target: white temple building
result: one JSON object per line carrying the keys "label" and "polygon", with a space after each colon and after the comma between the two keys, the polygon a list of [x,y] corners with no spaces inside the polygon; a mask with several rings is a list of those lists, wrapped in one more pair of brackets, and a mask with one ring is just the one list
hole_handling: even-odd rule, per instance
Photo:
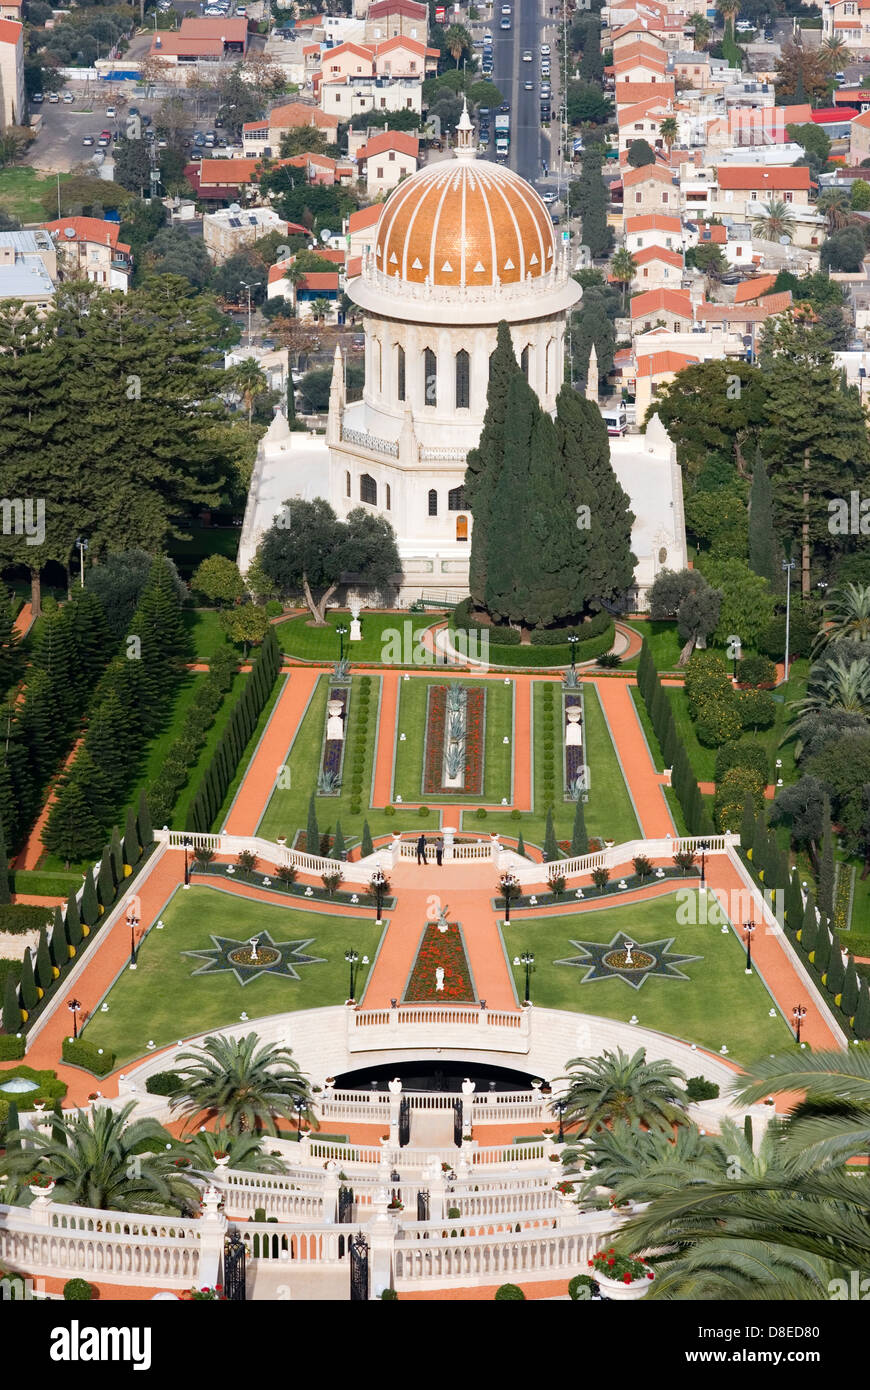
{"label": "white temple building", "polygon": [[[361,504],[386,517],[395,529],[404,574],[400,602],[431,594],[457,598],[467,594],[471,522],[464,495],[465,458],[479,438],[486,408],[489,365],[501,319],[509,324],[517,358],[545,409],[554,412],[562,380],[567,319],[583,292],[571,275],[546,206],[530,185],[508,168],[476,159],[467,112],[458,125],[455,158],[423,169],[400,184],[383,206],[371,254],[364,259],[361,274],[347,281],[347,294],[362,309],[365,338],[365,384],[361,401],[345,402],[343,361],[337,348],[325,436],[291,431],[280,411],[258,447],[238,557],[244,573],[263,535],[288,500],[292,527],[292,498],[326,497],[340,517]],[[632,536],[639,600],[661,568],[683,569],[686,559],[681,477],[674,447],[657,419],[644,434],[611,440],[613,465],[637,516]]]}

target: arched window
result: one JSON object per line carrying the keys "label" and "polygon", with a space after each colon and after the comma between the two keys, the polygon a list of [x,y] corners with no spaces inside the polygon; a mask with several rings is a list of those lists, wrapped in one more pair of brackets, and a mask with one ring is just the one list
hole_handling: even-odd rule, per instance
{"label": "arched window", "polygon": [[401,345],[397,345],[397,399],[402,402],[405,401],[406,394],[405,371],[405,354],[404,349]]}
{"label": "arched window", "polygon": [[448,511],[456,511],[467,510],[467,505],[464,484],[448,491]]}
{"label": "arched window", "polygon": [[437,492],[434,488],[428,491],[428,516],[436,516],[438,513],[438,501]]}
{"label": "arched window", "polygon": [[386,510],[391,510],[391,488],[389,484],[385,484],[385,504]]}
{"label": "arched window", "polygon": [[456,542],[468,542],[468,519],[466,515],[457,516],[456,523]]}
{"label": "arched window", "polygon": [[360,480],[360,501],[377,507],[377,485],[374,479],[368,474],[362,474]]}
{"label": "arched window", "polygon": [[345,475],[346,495],[347,499],[351,497],[351,475],[349,471],[346,471]]}
{"label": "arched window", "polygon": [[455,364],[455,405],[457,409],[470,408],[470,361],[468,352],[463,349],[456,353]]}
{"label": "arched window", "polygon": [[527,381],[529,380],[530,356],[530,346],[526,345],[522,352],[520,361],[521,369]]}
{"label": "arched window", "polygon": [[437,362],[435,354],[431,349],[426,348],[423,355],[424,377],[424,404],[432,406],[437,405]]}

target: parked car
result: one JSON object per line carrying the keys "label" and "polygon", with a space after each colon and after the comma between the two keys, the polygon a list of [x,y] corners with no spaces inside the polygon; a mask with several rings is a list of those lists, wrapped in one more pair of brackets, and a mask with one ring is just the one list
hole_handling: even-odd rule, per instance
{"label": "parked car", "polygon": [[100,137],[97,143],[98,147],[103,149],[107,148],[110,143],[108,139],[104,137]]}
{"label": "parked car", "polygon": [[73,93],[69,92],[64,92],[62,99],[65,104],[71,104],[75,101],[75,97]]}
{"label": "parked car", "polygon": [[50,104],[57,104],[60,99],[58,93],[54,92],[48,93],[48,100]]}
{"label": "parked car", "polygon": [[35,104],[42,104],[44,101],[44,94],[40,92],[34,93],[31,97],[31,101]]}
{"label": "parked car", "polygon": [[550,55],[551,49],[549,44],[542,44],[540,47],[540,53],[542,57],[546,57]]}
{"label": "parked car", "polygon": [[92,147],[95,143],[95,139],[92,135],[88,135],[83,137],[82,144],[86,147]]}
{"label": "parked car", "polygon": [[558,194],[552,190],[548,190],[541,195],[544,203],[548,205],[555,203],[558,199]]}
{"label": "parked car", "polygon": [[117,114],[116,106],[112,105],[106,106],[106,113],[107,117],[111,118],[115,118]]}
{"label": "parked car", "polygon": [[194,136],[194,145],[197,147],[202,147],[206,144],[205,135],[201,132],[196,132]]}

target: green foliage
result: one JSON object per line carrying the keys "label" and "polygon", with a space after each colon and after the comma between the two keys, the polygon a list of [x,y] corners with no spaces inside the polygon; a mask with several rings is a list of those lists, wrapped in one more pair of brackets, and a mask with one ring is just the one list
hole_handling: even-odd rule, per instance
{"label": "green foliage", "polygon": [[81,1037],[76,1039],[67,1037],[63,1040],[62,1055],[64,1062],[81,1067],[100,1077],[105,1076],[115,1068],[115,1054],[109,1049],[98,1049]]}
{"label": "green foliage", "polygon": [[146,1079],[145,1088],[148,1093],[163,1096],[170,1096],[180,1088],[182,1079],[180,1074],[176,1072],[159,1072],[153,1074]]}
{"label": "green foliage", "polygon": [[83,1278],[75,1277],[65,1282],[63,1290],[63,1297],[65,1301],[75,1301],[79,1302],[92,1301],[96,1293],[96,1288]]}
{"label": "green foliage", "polygon": [[[0,1035],[0,1061],[17,1060],[24,1057],[26,1044],[24,1036],[19,1037],[14,1034],[6,1033]],[[7,975],[7,979],[12,978]]]}
{"label": "green foliage", "polygon": [[695,1102],[718,1098],[720,1091],[718,1084],[709,1081],[702,1076],[688,1078],[686,1085],[686,1095],[689,1100]]}
{"label": "green foliage", "polygon": [[525,1301],[525,1295],[520,1287],[514,1284],[507,1283],[499,1286],[494,1296],[494,1301],[516,1301],[520,1300]]}

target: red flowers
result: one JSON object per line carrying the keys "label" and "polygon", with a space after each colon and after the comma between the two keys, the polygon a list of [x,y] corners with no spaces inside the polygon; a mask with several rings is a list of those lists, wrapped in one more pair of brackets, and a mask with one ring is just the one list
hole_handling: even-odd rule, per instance
{"label": "red flowers", "polygon": [[[434,923],[428,925],[416,957],[403,1002],[473,1002],[475,998],[467,959],[458,926],[453,922],[443,934]],[[436,991],[436,971],[439,967],[444,969],[444,990]]]}

